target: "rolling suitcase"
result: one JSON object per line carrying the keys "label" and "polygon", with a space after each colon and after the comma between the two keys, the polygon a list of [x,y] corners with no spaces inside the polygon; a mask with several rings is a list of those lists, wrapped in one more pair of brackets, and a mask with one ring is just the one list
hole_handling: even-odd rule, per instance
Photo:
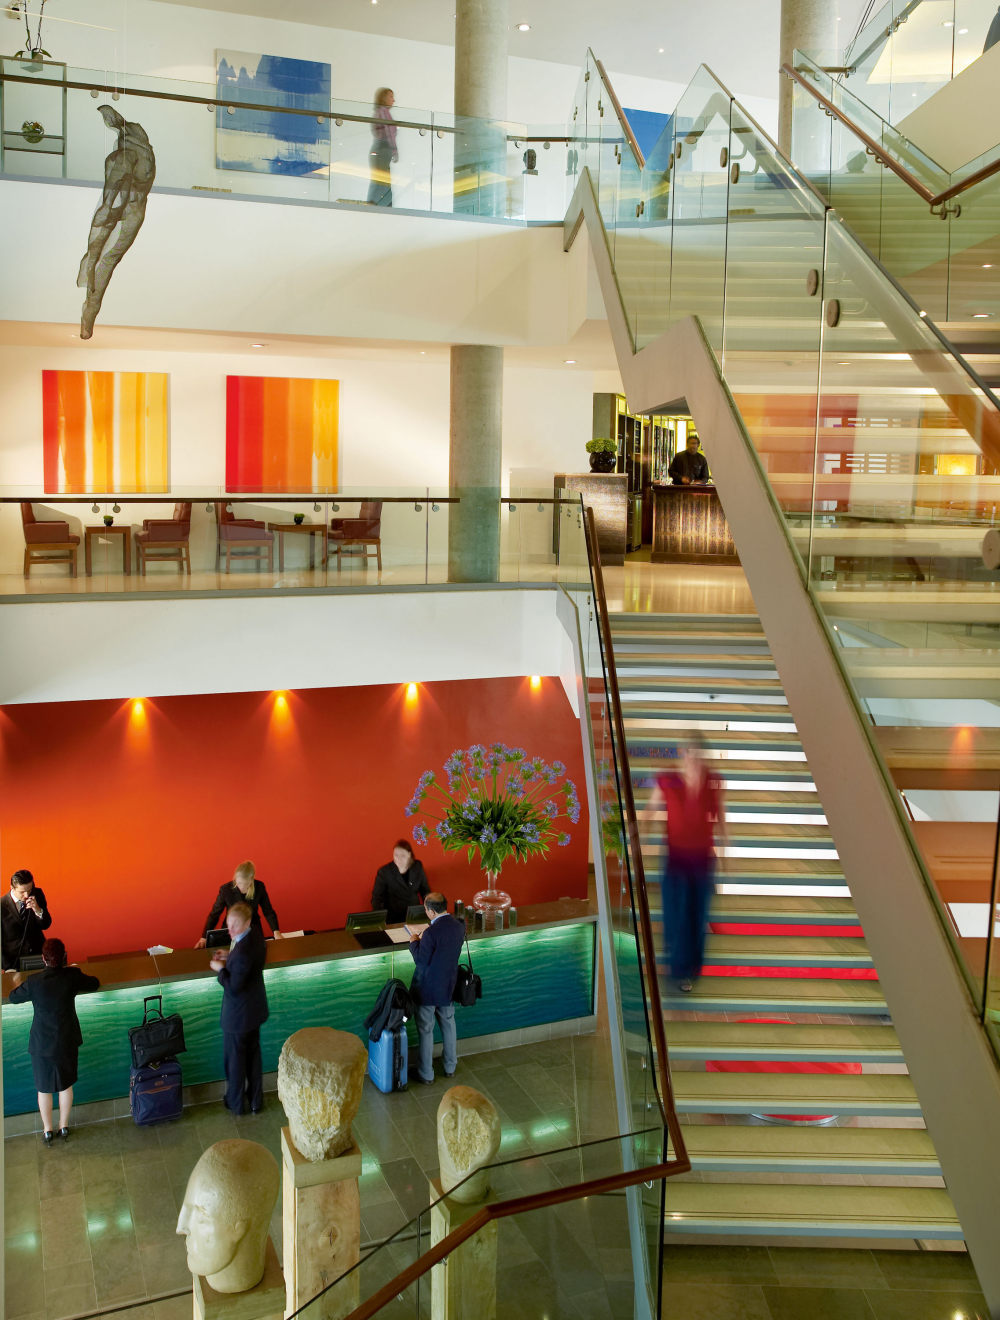
{"label": "rolling suitcase", "polygon": [[408,1041],[405,1026],[401,1025],[393,1028],[387,1028],[382,1031],[378,1040],[368,1040],[368,1074],[378,1089],[385,1093],[406,1090],[408,1079]]}
{"label": "rolling suitcase", "polygon": [[130,1074],[130,1104],[133,1120],[138,1126],[150,1125],[180,1117],[183,1108],[181,1067],[175,1058],[166,1058],[157,1062],[139,1067],[132,1067]]}

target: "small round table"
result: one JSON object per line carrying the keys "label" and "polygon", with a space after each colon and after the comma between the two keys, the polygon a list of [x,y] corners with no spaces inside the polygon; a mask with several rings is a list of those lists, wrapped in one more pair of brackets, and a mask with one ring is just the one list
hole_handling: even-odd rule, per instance
{"label": "small round table", "polygon": [[92,552],[93,538],[104,536],[110,538],[121,537],[123,573],[131,576],[131,526],[122,526],[88,525],[84,528],[85,534],[85,572],[87,576],[92,576]]}

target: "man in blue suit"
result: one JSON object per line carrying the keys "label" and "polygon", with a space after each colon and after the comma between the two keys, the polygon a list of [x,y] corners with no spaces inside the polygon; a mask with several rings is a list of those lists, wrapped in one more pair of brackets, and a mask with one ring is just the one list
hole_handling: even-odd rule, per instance
{"label": "man in blue suit", "polygon": [[223,1034],[226,1089],[224,1104],[235,1115],[242,1114],[245,1097],[251,1113],[259,1113],[263,1105],[262,1062],[260,1044],[260,1028],[269,1013],[263,974],[266,957],[266,947],[262,930],[252,925],[252,912],[247,904],[235,903],[228,909],[226,925],[232,942],[229,951],[217,951],[210,964],[223,988],[221,1023]]}
{"label": "man in blue suit", "polygon": [[465,935],[465,924],[447,912],[447,902],[442,893],[432,892],[425,897],[424,905],[430,925],[412,934],[409,949],[417,967],[410,988],[416,1007],[416,1020],[419,1038],[419,1059],[416,1079],[425,1084],[433,1084],[433,1037],[435,1018],[440,1026],[443,1044],[443,1068],[446,1077],[454,1076],[457,1064],[457,1039],[453,997],[460,954]]}

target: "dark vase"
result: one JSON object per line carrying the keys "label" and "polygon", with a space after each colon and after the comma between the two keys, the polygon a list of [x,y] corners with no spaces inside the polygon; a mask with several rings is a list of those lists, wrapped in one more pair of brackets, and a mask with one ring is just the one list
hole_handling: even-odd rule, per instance
{"label": "dark vase", "polygon": [[596,452],[590,454],[590,471],[597,473],[610,473],[614,472],[616,464],[616,454],[607,452]]}

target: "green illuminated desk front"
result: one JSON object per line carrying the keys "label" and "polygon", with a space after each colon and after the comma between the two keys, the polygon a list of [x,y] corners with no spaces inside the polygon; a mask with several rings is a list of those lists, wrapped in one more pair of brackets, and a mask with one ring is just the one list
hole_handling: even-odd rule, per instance
{"label": "green illuminated desk front", "polygon": [[[222,990],[208,966],[209,951],[183,950],[160,956],[138,955],[85,963],[84,970],[101,978],[102,990],[76,999],[83,1037],[75,1096],[77,1103],[127,1096],[131,1058],[127,1030],[142,1020],[143,996],[162,993],[164,1012],[182,1014],[187,1050],[180,1058],[186,1085],[222,1080],[222,1044],[219,1023]],[[483,980],[483,998],[472,1008],[456,1008],[457,1034],[463,1039],[589,1016],[594,1012],[596,920],[586,901],[565,900],[519,909],[519,927],[470,938],[474,967]],[[412,979],[413,962],[406,945],[363,951],[346,931],[332,931],[269,943],[265,978],[271,1015],[261,1031],[265,1071],[275,1071],[282,1042],[298,1028],[325,1025],[352,1032],[368,1041],[363,1022],[387,978]],[[37,1106],[27,1045],[32,1006],[5,1003],[2,1010],[4,1114],[30,1113]]]}

